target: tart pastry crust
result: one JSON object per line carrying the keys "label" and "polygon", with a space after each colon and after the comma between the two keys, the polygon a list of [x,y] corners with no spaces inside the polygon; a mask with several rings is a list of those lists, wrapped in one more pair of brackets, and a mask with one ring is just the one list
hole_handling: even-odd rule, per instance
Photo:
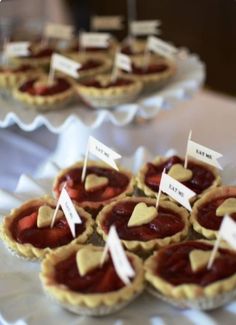
{"label": "tart pastry crust", "polygon": [[[136,98],[140,92],[142,88],[142,84],[140,81],[131,79],[126,76],[121,78],[125,80],[129,80],[133,81],[129,84],[123,85],[119,85],[112,86],[105,88],[101,88],[86,86],[86,84],[80,83],[77,86],[77,90],[78,94],[82,97],[84,101],[94,108],[109,108],[118,105],[130,102]],[[107,75],[100,75],[94,78],[94,80],[99,82],[104,85],[108,84],[111,80],[111,76]]]}
{"label": "tart pastry crust", "polygon": [[[29,66],[29,68],[25,70],[21,71],[14,71],[14,68],[17,68],[15,65],[12,71],[0,71],[0,88],[5,88],[10,89],[14,88],[18,85],[22,83],[29,78],[34,78],[32,77],[37,76],[42,73],[39,69],[33,66]],[[19,65],[18,67],[19,68],[23,65]]]}
{"label": "tart pastry crust", "polygon": [[[221,178],[219,174],[217,169],[212,166],[208,165],[205,164],[200,161],[188,158],[189,163],[190,161],[199,165],[210,171],[214,176],[214,180],[210,187],[204,190],[201,194],[194,196],[192,200],[194,201],[199,198],[207,192],[213,188],[218,187],[221,183]],[[148,170],[148,164],[146,163],[140,170],[136,178],[136,183],[138,188],[142,191],[143,191],[146,196],[155,197],[156,197],[157,193],[157,192],[153,191],[150,187],[145,184],[145,177]],[[169,157],[157,156],[151,163],[157,166],[162,164],[169,159]],[[160,200],[167,199],[166,195],[162,193],[160,198],[162,199]]]}
{"label": "tart pastry crust", "polygon": [[[21,91],[21,87],[14,89],[13,94],[14,98],[18,101],[23,103],[30,107],[32,107],[38,110],[39,111],[44,111],[61,108],[59,107],[64,106],[70,101],[71,101],[75,94],[75,91],[73,85],[70,80],[69,78],[63,76],[63,79],[67,81],[68,82],[70,86],[67,90],[50,95],[43,96],[41,95],[33,95],[29,93],[26,91]],[[41,80],[39,79],[45,80],[45,76],[43,75],[39,78],[37,78],[36,82]]]}
{"label": "tart pastry crust", "polygon": [[[195,231],[199,233],[206,238],[211,239],[216,239],[218,235],[218,230],[209,229],[200,224],[198,220],[199,209],[204,205],[209,202],[221,197],[235,197],[236,199],[236,187],[232,186],[222,186],[217,188],[213,189],[207,193],[199,200],[194,204],[193,209],[190,216],[190,221],[192,224]],[[223,218],[217,216],[218,219]]]}
{"label": "tart pastry crust", "polygon": [[[143,89],[146,91],[147,90],[153,90],[163,86],[166,82],[170,80],[170,78],[174,76],[176,72],[176,64],[172,61],[168,59],[162,58],[158,58],[157,56],[151,55],[150,58],[150,62],[149,60],[148,66],[152,64],[165,65],[166,69],[165,70],[161,72],[157,72],[142,74],[135,74],[137,73],[131,71],[128,75],[136,80],[141,81],[143,85]],[[143,57],[137,57],[133,58],[133,62],[135,66],[140,67],[145,71],[145,56],[141,56]],[[121,76],[126,75],[128,74],[122,71],[121,72]]]}
{"label": "tart pastry crust", "polygon": [[[59,248],[58,250],[47,255],[42,264],[40,276],[45,292],[48,294],[58,302],[64,306],[65,304],[71,306],[70,310],[76,309],[78,306],[78,313],[83,313],[83,307],[86,313],[86,308],[91,309],[91,314],[100,314],[99,309],[106,307],[108,307],[108,313],[115,309],[116,311],[116,305],[131,301],[135,296],[143,290],[144,284],[144,272],[141,259],[137,256],[131,253],[127,252],[127,256],[131,259],[133,267],[135,271],[135,276],[133,280],[131,280],[130,285],[125,286],[118,290],[104,293],[82,293],[73,291],[64,285],[58,283],[55,278],[55,266],[60,262],[64,260],[72,254],[85,246],[74,244],[63,248]],[[90,245],[94,249],[102,252],[104,248]],[[92,310],[96,311],[93,313]]]}
{"label": "tart pastry crust", "polygon": [[[4,218],[3,222],[0,229],[0,233],[1,237],[7,246],[12,250],[18,255],[24,257],[28,259],[42,259],[45,255],[51,251],[56,249],[48,247],[44,248],[39,248],[34,246],[30,243],[20,243],[16,241],[11,232],[10,228],[14,219],[18,217],[22,212],[34,206],[37,206],[47,204],[54,206],[56,206],[56,203],[54,199],[48,196],[44,196],[44,197],[33,199],[27,201],[18,208],[12,210],[10,214]],[[76,207],[76,209],[81,217],[85,218],[85,230],[77,237],[72,240],[68,245],[72,243],[85,243],[88,239],[93,233],[94,222],[92,218],[89,213],[83,210],[82,208]],[[66,247],[66,245],[62,247]]]}
{"label": "tart pastry crust", "polygon": [[[150,240],[146,241],[136,240],[126,240],[120,239],[124,245],[128,250],[133,251],[149,252],[157,248],[169,245],[171,243],[181,242],[180,241],[187,237],[189,228],[189,223],[188,218],[189,214],[186,209],[178,206],[174,203],[169,201],[165,201],[159,202],[159,207],[161,207],[173,211],[173,213],[180,216],[184,224],[184,226],[182,230],[174,234],[174,235],[162,238],[157,238]],[[116,205],[123,202],[136,202],[138,203],[143,202],[147,205],[156,206],[156,200],[144,197],[130,197],[128,198],[124,198],[120,200],[113,202],[102,209],[99,213],[96,219],[97,227],[97,231],[102,237],[106,241],[108,235],[105,231],[103,225],[109,212],[113,210]]]}
{"label": "tart pastry crust", "polygon": [[[145,278],[149,285],[153,288],[157,290],[166,297],[174,298],[178,300],[185,299],[192,300],[197,302],[197,299],[206,298],[212,299],[223,293],[229,293],[236,288],[236,274],[231,275],[227,278],[213,282],[205,286],[201,286],[197,284],[187,283],[187,278],[185,283],[178,285],[174,285],[165,279],[160,276],[156,274],[156,269],[158,265],[158,261],[157,260],[163,250],[167,249],[173,246],[182,245],[181,244],[174,244],[161,250],[157,251],[145,261],[144,267],[145,271]],[[205,240],[197,240],[194,242],[204,243],[208,245],[214,246],[214,242]],[[233,251],[225,242],[221,242],[220,247],[228,250]],[[214,302],[211,307],[206,309],[211,309],[215,308]],[[202,306],[202,309],[205,309],[204,306]],[[208,302],[206,300],[205,304]]]}
{"label": "tart pastry crust", "polygon": [[[99,201],[87,201],[77,202],[77,206],[78,205],[84,208],[88,208],[92,210],[97,209],[119,198],[125,197],[132,194],[134,190],[134,179],[131,173],[127,170],[118,166],[119,170],[120,173],[126,175],[129,180],[128,184],[124,191],[120,193],[120,194],[110,198],[111,199],[106,199]],[[55,197],[58,197],[58,194],[56,190],[58,186],[60,183],[60,179],[64,176],[65,176],[71,171],[78,168],[83,168],[83,162],[79,162],[67,168],[61,170],[55,179],[53,186],[53,190]],[[98,161],[88,161],[87,163],[87,167],[95,167],[108,169],[112,171],[115,171],[111,167],[102,162]]]}

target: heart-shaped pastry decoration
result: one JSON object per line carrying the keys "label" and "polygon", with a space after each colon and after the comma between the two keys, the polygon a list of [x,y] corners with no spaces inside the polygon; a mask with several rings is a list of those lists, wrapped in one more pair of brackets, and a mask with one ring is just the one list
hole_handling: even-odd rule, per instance
{"label": "heart-shaped pastry decoration", "polygon": [[85,190],[88,191],[94,191],[108,184],[108,178],[104,177],[101,177],[94,174],[90,174],[86,177],[85,182]]}
{"label": "heart-shaped pastry decoration", "polygon": [[[88,247],[84,247],[77,252],[76,257],[76,261],[78,270],[81,276],[83,276],[87,274],[87,273],[95,268],[100,266],[101,264],[103,253],[103,251],[99,250],[95,250],[94,248]],[[105,260],[109,259],[107,255]]]}
{"label": "heart-shaped pastry decoration", "polygon": [[137,204],[134,209],[128,223],[128,227],[138,226],[149,223],[151,221],[157,216],[157,212],[156,208],[152,206],[150,207],[149,207],[143,202],[141,202]]}
{"label": "heart-shaped pastry decoration", "polygon": [[180,164],[174,164],[170,169],[168,173],[168,175],[172,177],[176,180],[180,182],[184,182],[190,180],[192,178],[193,174],[191,170],[187,169],[186,169]]}
{"label": "heart-shaped pastry decoration", "polygon": [[[42,206],[41,206],[38,211],[37,222],[37,227],[40,228],[46,227],[50,225],[52,220],[53,214],[54,216],[55,209],[53,209],[49,206],[46,205]],[[59,210],[58,210],[55,221],[56,221],[62,217],[63,217],[63,212]]]}
{"label": "heart-shaped pastry decoration", "polygon": [[[195,272],[207,265],[211,255],[212,251],[206,251],[195,249],[190,252],[189,257],[192,271]],[[215,257],[217,258],[220,254],[219,255],[218,251]]]}
{"label": "heart-shaped pastry decoration", "polygon": [[227,214],[229,215],[233,213],[236,213],[236,198],[227,198],[216,210],[216,216],[218,216],[222,217]]}

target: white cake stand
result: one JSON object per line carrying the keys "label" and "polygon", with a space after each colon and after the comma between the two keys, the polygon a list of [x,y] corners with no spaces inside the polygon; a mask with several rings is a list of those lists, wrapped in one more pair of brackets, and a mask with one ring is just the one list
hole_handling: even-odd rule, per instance
{"label": "white cake stand", "polygon": [[204,64],[199,60],[198,56],[191,54],[185,54],[184,56],[177,59],[177,74],[165,87],[149,95],[143,96],[134,103],[119,106],[111,110],[93,110],[85,107],[84,104],[78,102],[65,109],[41,114],[36,111],[21,107],[10,99],[0,98],[0,127],[5,128],[16,122],[21,129],[27,131],[31,131],[35,130],[42,125],[45,125],[51,132],[59,134],[58,144],[52,158],[54,162],[59,162],[64,165],[73,158],[79,157],[85,152],[88,136],[92,134],[106,144],[113,147],[125,155],[131,147],[133,139],[140,140],[142,145],[147,145],[146,141],[150,142],[150,138],[146,137],[145,133],[153,134],[155,127],[154,122],[161,110],[168,110],[174,108],[177,101],[189,99],[195,91],[199,89],[204,82],[205,74]]}

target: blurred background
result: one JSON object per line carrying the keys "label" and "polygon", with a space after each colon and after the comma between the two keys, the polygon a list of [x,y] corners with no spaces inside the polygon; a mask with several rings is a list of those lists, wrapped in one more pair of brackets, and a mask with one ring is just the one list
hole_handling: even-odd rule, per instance
{"label": "blurred background", "polygon": [[[206,87],[219,92],[236,96],[236,2],[235,0],[142,0],[130,1],[136,3],[136,9],[132,14],[136,20],[154,19],[158,19],[162,21],[161,30],[161,37],[165,40],[172,42],[177,46],[186,47],[192,52],[197,53],[206,64],[207,74]],[[25,0],[2,0],[0,11],[1,39],[9,30],[14,31],[15,35],[23,34],[25,38],[24,26],[36,31],[42,22],[48,21],[62,23],[67,23],[71,22],[75,25],[77,30],[82,29],[89,30],[90,26],[90,20],[93,15],[120,15],[124,17],[124,29],[115,33],[120,40],[127,35],[127,15],[128,11],[127,0],[112,1],[104,0],[35,0],[31,1]]]}

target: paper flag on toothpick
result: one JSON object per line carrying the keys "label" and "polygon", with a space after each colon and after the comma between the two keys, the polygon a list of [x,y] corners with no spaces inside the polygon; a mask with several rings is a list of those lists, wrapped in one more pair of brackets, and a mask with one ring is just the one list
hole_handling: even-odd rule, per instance
{"label": "paper flag on toothpick", "polygon": [[52,56],[51,61],[49,77],[49,83],[52,82],[53,82],[55,71],[56,70],[60,71],[74,78],[78,78],[79,76],[78,70],[81,66],[81,64],[77,62],[67,58],[67,57],[54,53]]}
{"label": "paper flag on toothpick", "polygon": [[211,149],[197,143],[191,140],[191,136],[189,136],[189,139],[187,145],[186,156],[190,156],[203,162],[213,166],[221,170],[223,169],[217,160],[223,156],[223,155]]}
{"label": "paper flag on toothpick", "polygon": [[156,53],[170,58],[171,59],[173,59],[176,54],[177,54],[178,50],[177,48],[170,44],[158,38],[153,36],[149,36],[147,42],[147,46],[148,50],[152,51]]}
{"label": "paper flag on toothpick", "polygon": [[161,23],[159,20],[143,20],[141,21],[132,21],[130,24],[130,31],[132,35],[136,36],[140,35],[144,35],[159,34],[158,26],[159,27]]}
{"label": "paper flag on toothpick", "polygon": [[79,41],[82,48],[87,48],[91,47],[104,48],[108,47],[111,36],[109,33],[96,33],[82,32],[79,37]]}
{"label": "paper flag on toothpick", "polygon": [[218,234],[218,236],[211,254],[208,264],[207,268],[209,269],[211,268],[213,263],[220,244],[220,240],[223,239],[230,245],[235,249],[236,249],[236,222],[234,222],[232,218],[231,218],[227,215],[226,214],[221,224]]}
{"label": "paper flag on toothpick", "polygon": [[62,39],[69,40],[73,37],[74,27],[70,25],[59,24],[51,23],[47,23],[44,28],[44,35],[49,38],[57,38]]}
{"label": "paper flag on toothpick", "polygon": [[123,29],[123,17],[121,16],[93,16],[91,20],[91,29],[96,30],[119,30]]}
{"label": "paper flag on toothpick", "polygon": [[30,48],[30,43],[28,42],[10,42],[5,45],[4,52],[6,53],[4,53],[7,57],[24,56],[28,56],[30,53],[29,46]]}
{"label": "paper flag on toothpick", "polygon": [[132,67],[131,60],[129,56],[118,52],[117,54],[116,52],[115,61],[115,66],[119,68],[128,72],[130,72],[132,71]]}
{"label": "paper flag on toothpick", "polygon": [[86,172],[88,156],[89,154],[90,153],[94,155],[98,158],[106,163],[116,170],[118,170],[118,168],[115,162],[115,160],[120,159],[122,155],[120,155],[93,137],[91,135],[88,140],[88,142],[86,152],[83,169],[82,174],[82,182],[84,181]]}
{"label": "paper flag on toothpick", "polygon": [[51,223],[51,228],[53,227],[55,220],[56,216],[60,206],[61,206],[62,209],[66,218],[71,231],[73,237],[75,238],[76,235],[75,230],[75,226],[76,224],[80,224],[83,222],[82,221],[77,211],[76,210],[74,205],[64,186],[62,189],[60,196],[58,200],[57,204]]}
{"label": "paper flag on toothpick", "polygon": [[[159,187],[159,191],[163,192],[167,194],[183,206],[190,211],[192,210],[191,207],[189,200],[197,194],[191,190],[187,187],[170,176],[164,172],[163,171]],[[156,204],[158,205],[159,200]]]}
{"label": "paper flag on toothpick", "polygon": [[104,261],[109,250],[111,254],[112,260],[116,271],[121,280],[122,280],[127,286],[130,282],[129,278],[134,276],[136,274],[135,273],[126,255],[119,238],[116,230],[115,226],[111,226],[106,242],[105,248],[103,253],[102,262]]}

